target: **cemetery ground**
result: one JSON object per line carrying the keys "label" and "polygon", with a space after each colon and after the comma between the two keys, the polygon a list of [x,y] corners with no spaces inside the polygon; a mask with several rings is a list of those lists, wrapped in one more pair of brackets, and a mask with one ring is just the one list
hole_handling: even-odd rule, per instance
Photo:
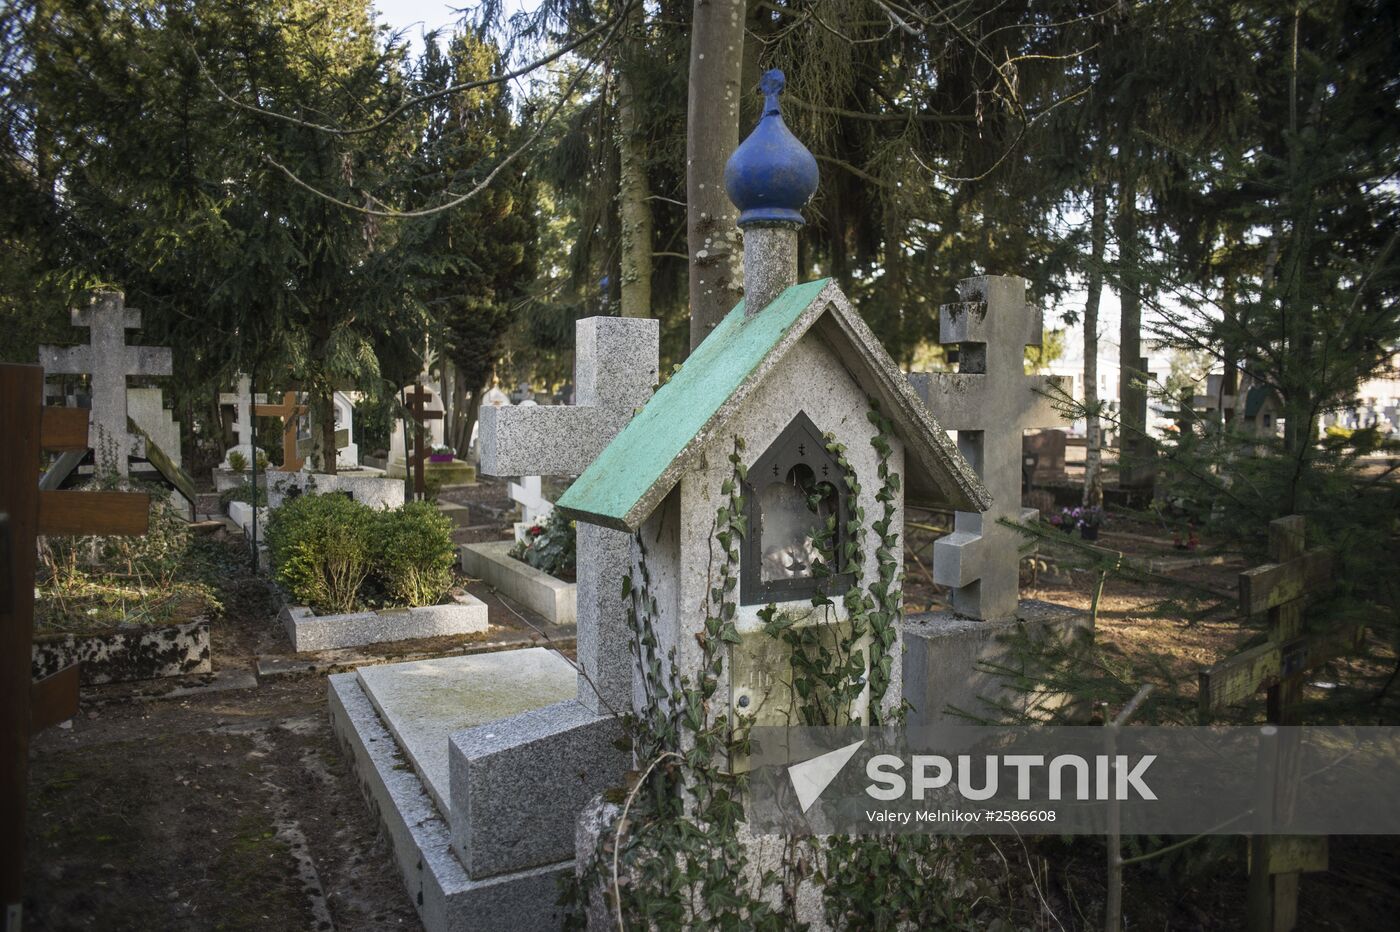
{"label": "cemetery ground", "polygon": [[[489,604],[492,628],[484,634],[406,642],[292,660],[267,583],[249,573],[232,536],[219,531],[206,546],[225,549],[216,595],[223,608],[212,626],[214,675],[85,687],[79,717],[36,738],[31,775],[27,916],[36,929],[414,929],[420,926],[381,830],[331,732],[326,709],[326,675],[355,665],[541,643],[543,624],[476,584],[470,590]],[[1161,581],[1138,584],[1110,580],[1098,603],[1098,640],[1122,658],[1161,656],[1170,660],[1163,679],[1194,683],[1194,672],[1238,648],[1239,627],[1210,620],[1191,624],[1152,613],[1175,579],[1228,594],[1242,565],[1201,552],[1177,551],[1161,526],[1119,515],[1096,544],[1141,561],[1163,560]],[[1079,928],[1096,926],[1103,885],[1103,840],[1045,838],[970,841],[965,863],[979,882],[1013,905],[1023,928]],[[1303,875],[1301,929],[1381,929],[1400,907],[1400,858],[1386,839],[1333,838],[1330,872]],[[1205,858],[1184,889],[1169,885],[1150,863],[1128,868],[1125,882],[1138,928],[1232,929],[1243,926],[1246,877],[1242,861]],[[1098,573],[1067,569],[1073,553],[1051,540],[1023,574],[1023,594],[1088,609]],[[927,541],[948,516],[912,511],[906,594],[911,612],[941,599],[927,579]],[[476,488],[451,494],[482,520],[457,532],[465,540],[501,536],[503,485],[486,479]],[[1336,688],[1383,677],[1385,670],[1336,666]],[[1204,841],[1195,852],[1226,851],[1243,844],[1238,837]]]}

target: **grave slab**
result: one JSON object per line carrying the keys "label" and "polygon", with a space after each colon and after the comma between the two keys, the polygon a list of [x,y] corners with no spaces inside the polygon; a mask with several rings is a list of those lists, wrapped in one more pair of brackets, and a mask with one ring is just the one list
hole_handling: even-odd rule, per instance
{"label": "grave slab", "polygon": [[543,648],[528,648],[523,650],[443,658],[362,668],[357,671],[358,682],[442,813],[450,812],[449,739],[455,732],[574,698],[576,687],[574,668],[558,654]]}
{"label": "grave slab", "polygon": [[557,903],[560,880],[573,871],[573,860],[482,880],[470,879],[451,848],[448,826],[414,769],[404,766],[404,757],[392,734],[384,726],[355,672],[328,677],[328,704],[333,729],[353,766],[370,808],[377,813],[390,840],[398,869],[427,932],[468,932],[509,929],[524,932],[561,929],[565,916]]}

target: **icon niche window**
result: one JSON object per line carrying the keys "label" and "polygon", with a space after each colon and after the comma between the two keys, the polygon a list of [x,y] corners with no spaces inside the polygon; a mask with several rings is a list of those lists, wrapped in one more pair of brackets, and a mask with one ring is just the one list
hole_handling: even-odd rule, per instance
{"label": "icon niche window", "polygon": [[800,412],[749,470],[745,493],[752,510],[751,530],[745,540],[741,592],[742,604],[759,604],[806,599],[821,593],[834,592],[851,585],[851,574],[838,572],[844,547],[848,510],[846,476],[836,459],[827,449],[822,434],[805,414]]}

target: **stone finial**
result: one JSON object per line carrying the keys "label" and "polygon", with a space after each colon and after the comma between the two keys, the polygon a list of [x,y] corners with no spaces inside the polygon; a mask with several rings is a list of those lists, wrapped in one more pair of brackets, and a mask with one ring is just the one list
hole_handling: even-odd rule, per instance
{"label": "stone finial", "polygon": [[804,223],[801,211],[817,190],[819,175],[815,158],[789,130],[782,119],[779,100],[785,81],[782,71],[770,70],[761,77],[760,88],[765,97],[764,111],[755,129],[732,154],[725,168],[725,186],[730,199],[741,212],[737,223],[744,231],[745,317],[757,315],[787,288],[797,282],[797,231]]}

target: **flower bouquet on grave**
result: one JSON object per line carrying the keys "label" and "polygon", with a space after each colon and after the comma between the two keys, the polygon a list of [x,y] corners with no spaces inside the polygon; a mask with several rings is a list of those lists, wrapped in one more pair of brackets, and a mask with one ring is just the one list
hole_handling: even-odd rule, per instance
{"label": "flower bouquet on grave", "polygon": [[1199,537],[1193,523],[1188,523],[1185,533],[1178,529],[1173,534],[1173,545],[1175,549],[1182,550],[1196,550],[1199,545]]}
{"label": "flower bouquet on grave", "polygon": [[430,462],[437,463],[449,463],[454,461],[454,450],[450,447],[442,445],[432,447],[428,458]]}
{"label": "flower bouquet on grave", "polygon": [[1101,507],[1086,507],[1074,510],[1078,512],[1077,525],[1082,539],[1090,541],[1097,540],[1099,535],[1099,531],[1104,521],[1104,513]]}
{"label": "flower bouquet on grave", "polygon": [[1060,530],[1065,533],[1072,533],[1078,525],[1081,509],[1079,508],[1062,508],[1059,514],[1051,518],[1051,523]]}

